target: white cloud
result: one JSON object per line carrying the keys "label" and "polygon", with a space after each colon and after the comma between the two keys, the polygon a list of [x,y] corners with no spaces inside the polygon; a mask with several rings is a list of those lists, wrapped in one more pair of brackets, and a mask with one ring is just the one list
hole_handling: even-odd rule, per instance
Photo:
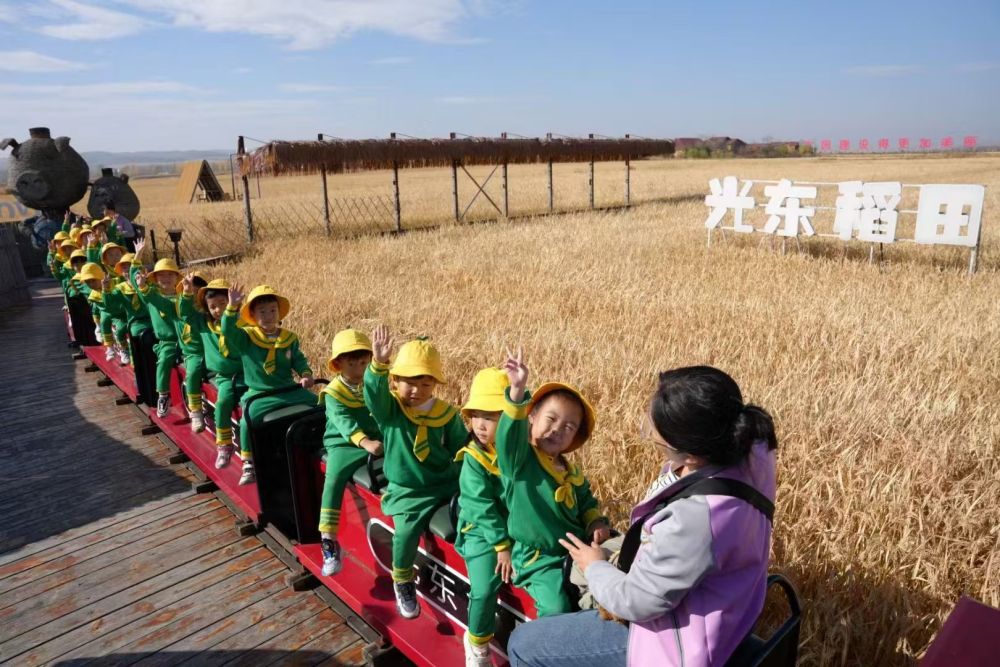
{"label": "white cloud", "polygon": [[65,60],[26,50],[18,51],[0,51],[0,70],[15,72],[49,72],[81,70],[87,68],[85,64]]}
{"label": "white cloud", "polygon": [[121,37],[137,33],[147,26],[146,21],[134,15],[95,6],[72,0],[48,0],[56,10],[56,19],[64,22],[44,25],[37,31],[47,36],[67,40],[103,40]]}
{"label": "white cloud", "polygon": [[[177,82],[169,81],[133,81],[131,82],[110,82],[86,84],[42,84],[28,85],[0,84],[0,95],[6,100],[10,98],[23,99],[33,97],[39,100],[44,99],[58,100],[63,105],[67,99],[91,101],[106,112],[109,107],[97,103],[103,96],[120,95],[127,99],[133,96],[142,96],[201,92],[197,88]],[[120,109],[120,101],[114,101],[114,109]]]}
{"label": "white cloud", "polygon": [[412,63],[413,61],[412,57],[402,56],[390,56],[375,59],[370,61],[369,64],[374,65],[403,65]]}
{"label": "white cloud", "polygon": [[428,41],[454,41],[453,29],[459,21],[477,11],[477,2],[468,0],[284,0],[279,3],[272,0],[202,0],[194,4],[188,0],[121,0],[141,10],[164,16],[176,26],[200,29],[210,32],[235,32],[267,36],[278,40],[297,50],[317,49],[360,31],[371,30]]}
{"label": "white cloud", "polygon": [[348,89],[340,86],[325,84],[299,83],[288,83],[279,85],[279,89],[286,92],[299,93],[315,93],[342,92]]}
{"label": "white cloud", "polygon": [[914,65],[885,64],[883,65],[863,65],[851,67],[841,70],[846,74],[860,76],[883,77],[904,75],[917,73],[921,71],[921,67]]}

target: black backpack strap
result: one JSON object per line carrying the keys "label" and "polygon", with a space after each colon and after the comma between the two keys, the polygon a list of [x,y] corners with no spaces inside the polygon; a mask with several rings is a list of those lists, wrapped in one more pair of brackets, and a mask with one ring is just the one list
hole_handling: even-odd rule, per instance
{"label": "black backpack strap", "polygon": [[654,514],[660,511],[674,501],[695,496],[718,495],[734,497],[745,501],[762,513],[769,522],[773,522],[774,503],[752,486],[734,479],[718,477],[711,477],[698,480],[660,503],[650,512],[633,523],[629,528],[624,537],[617,564],[619,569],[625,572],[629,571],[639,548],[644,523]]}

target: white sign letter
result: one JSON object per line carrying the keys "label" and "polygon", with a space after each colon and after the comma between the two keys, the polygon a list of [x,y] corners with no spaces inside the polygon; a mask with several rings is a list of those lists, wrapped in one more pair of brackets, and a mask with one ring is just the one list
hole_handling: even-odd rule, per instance
{"label": "white sign letter", "polygon": [[979,234],[985,189],[982,185],[923,185],[920,189],[915,235],[915,241],[919,243],[956,245],[971,247],[976,246]]}

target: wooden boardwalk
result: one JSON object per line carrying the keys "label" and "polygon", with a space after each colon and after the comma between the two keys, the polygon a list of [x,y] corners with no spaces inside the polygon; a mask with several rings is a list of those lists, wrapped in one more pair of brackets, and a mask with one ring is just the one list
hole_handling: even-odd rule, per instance
{"label": "wooden boardwalk", "polygon": [[148,420],[133,404],[115,405],[120,393],[115,387],[97,387],[98,373],[85,373],[86,361],[74,362],[66,345],[58,286],[50,282],[33,284],[33,307],[0,312],[0,385],[5,389],[0,405],[0,619],[0,662],[6,664],[185,665],[362,665],[362,638],[314,592],[293,592],[286,582],[289,570],[258,537],[241,537],[234,528],[234,517],[216,495],[191,492],[192,472],[165,460],[177,451],[160,437],[139,435]]}

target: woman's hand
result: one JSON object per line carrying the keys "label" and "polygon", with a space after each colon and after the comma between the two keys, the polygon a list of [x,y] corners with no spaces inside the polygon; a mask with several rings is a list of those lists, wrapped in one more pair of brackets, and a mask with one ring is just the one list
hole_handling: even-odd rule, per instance
{"label": "woman's hand", "polygon": [[507,358],[502,367],[506,373],[510,381],[510,398],[514,403],[518,403],[523,400],[529,375],[529,371],[523,360],[523,350],[519,345],[516,354],[507,349]]}
{"label": "woman's hand", "polygon": [[314,381],[312,376],[301,376],[299,382],[301,387],[306,389],[310,388],[314,385]]}
{"label": "woman's hand", "polygon": [[587,567],[592,563],[598,561],[606,560],[605,552],[599,547],[596,540],[589,546],[572,533],[567,533],[567,539],[560,539],[559,543],[566,549],[576,565],[585,572]]}
{"label": "woman's hand", "polygon": [[515,573],[512,564],[512,555],[510,549],[506,549],[497,553],[497,565],[494,571],[500,575],[502,581],[509,584]]}

